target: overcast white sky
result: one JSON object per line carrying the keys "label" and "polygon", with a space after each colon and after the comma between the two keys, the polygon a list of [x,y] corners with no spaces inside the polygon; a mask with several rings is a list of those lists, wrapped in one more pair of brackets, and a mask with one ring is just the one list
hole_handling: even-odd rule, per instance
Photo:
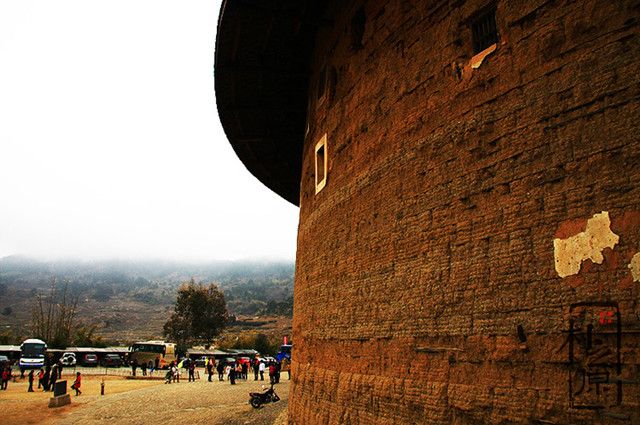
{"label": "overcast white sky", "polygon": [[233,152],[221,128],[215,105],[213,73],[215,31],[221,0],[0,0],[0,256],[19,254],[43,257],[213,259],[269,258],[294,259],[298,209],[277,196],[251,176]]}

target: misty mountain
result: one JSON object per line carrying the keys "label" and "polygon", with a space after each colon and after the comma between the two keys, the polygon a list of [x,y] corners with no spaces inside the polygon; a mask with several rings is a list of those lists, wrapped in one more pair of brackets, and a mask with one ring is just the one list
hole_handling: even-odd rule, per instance
{"label": "misty mountain", "polygon": [[66,286],[69,294],[79,301],[79,311],[84,317],[84,322],[98,324],[101,328],[119,330],[145,326],[145,317],[154,316],[154,329],[160,329],[175,301],[177,288],[192,278],[198,283],[216,283],[224,293],[231,315],[258,316],[279,316],[292,317],[294,262],[225,261],[190,263],[146,260],[148,261],[78,261],[72,260],[44,261],[18,256],[0,258],[0,325],[13,328],[26,326],[33,301],[38,293],[46,294],[55,276],[57,288]]}

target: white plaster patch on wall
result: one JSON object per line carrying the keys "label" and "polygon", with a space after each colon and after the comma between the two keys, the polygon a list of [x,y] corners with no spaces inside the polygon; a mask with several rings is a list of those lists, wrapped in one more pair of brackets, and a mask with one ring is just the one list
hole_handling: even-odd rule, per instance
{"label": "white plaster patch on wall", "polygon": [[619,242],[619,236],[612,232],[610,228],[610,219],[607,211],[604,211],[587,220],[586,230],[566,239],[554,238],[554,246],[555,268],[559,276],[563,278],[569,276],[574,275],[579,273],[582,262],[588,259],[597,264],[601,264],[604,259],[602,252],[605,248],[612,248]]}
{"label": "white plaster patch on wall", "polygon": [[640,252],[637,252],[631,260],[630,265],[629,263],[628,267],[631,271],[634,283],[635,282],[639,282],[640,284]]}

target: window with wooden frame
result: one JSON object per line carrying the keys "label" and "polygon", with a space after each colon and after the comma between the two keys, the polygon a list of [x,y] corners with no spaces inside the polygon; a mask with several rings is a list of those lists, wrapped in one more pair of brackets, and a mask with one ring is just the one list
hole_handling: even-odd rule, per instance
{"label": "window with wooden frame", "polygon": [[316,145],[314,150],[315,152],[314,158],[315,160],[315,193],[317,194],[325,187],[327,179],[327,165],[328,161],[327,142],[327,135],[326,132]]}

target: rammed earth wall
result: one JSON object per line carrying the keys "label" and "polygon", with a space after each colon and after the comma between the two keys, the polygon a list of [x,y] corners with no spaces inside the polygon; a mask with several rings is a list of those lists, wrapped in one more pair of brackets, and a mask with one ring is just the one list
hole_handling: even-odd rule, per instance
{"label": "rammed earth wall", "polygon": [[[640,247],[639,27],[640,1],[497,1],[495,15],[500,38],[493,52],[474,60],[470,26],[487,1],[372,1],[361,2],[332,1],[316,41],[309,98],[309,128],[304,147],[294,309],[294,357],[289,415],[291,424],[506,423],[640,423],[640,285],[632,267]],[[327,185],[315,194],[315,146],[326,133]],[[320,74],[326,74],[326,90],[317,93]],[[575,236],[578,243],[559,242]]]}

